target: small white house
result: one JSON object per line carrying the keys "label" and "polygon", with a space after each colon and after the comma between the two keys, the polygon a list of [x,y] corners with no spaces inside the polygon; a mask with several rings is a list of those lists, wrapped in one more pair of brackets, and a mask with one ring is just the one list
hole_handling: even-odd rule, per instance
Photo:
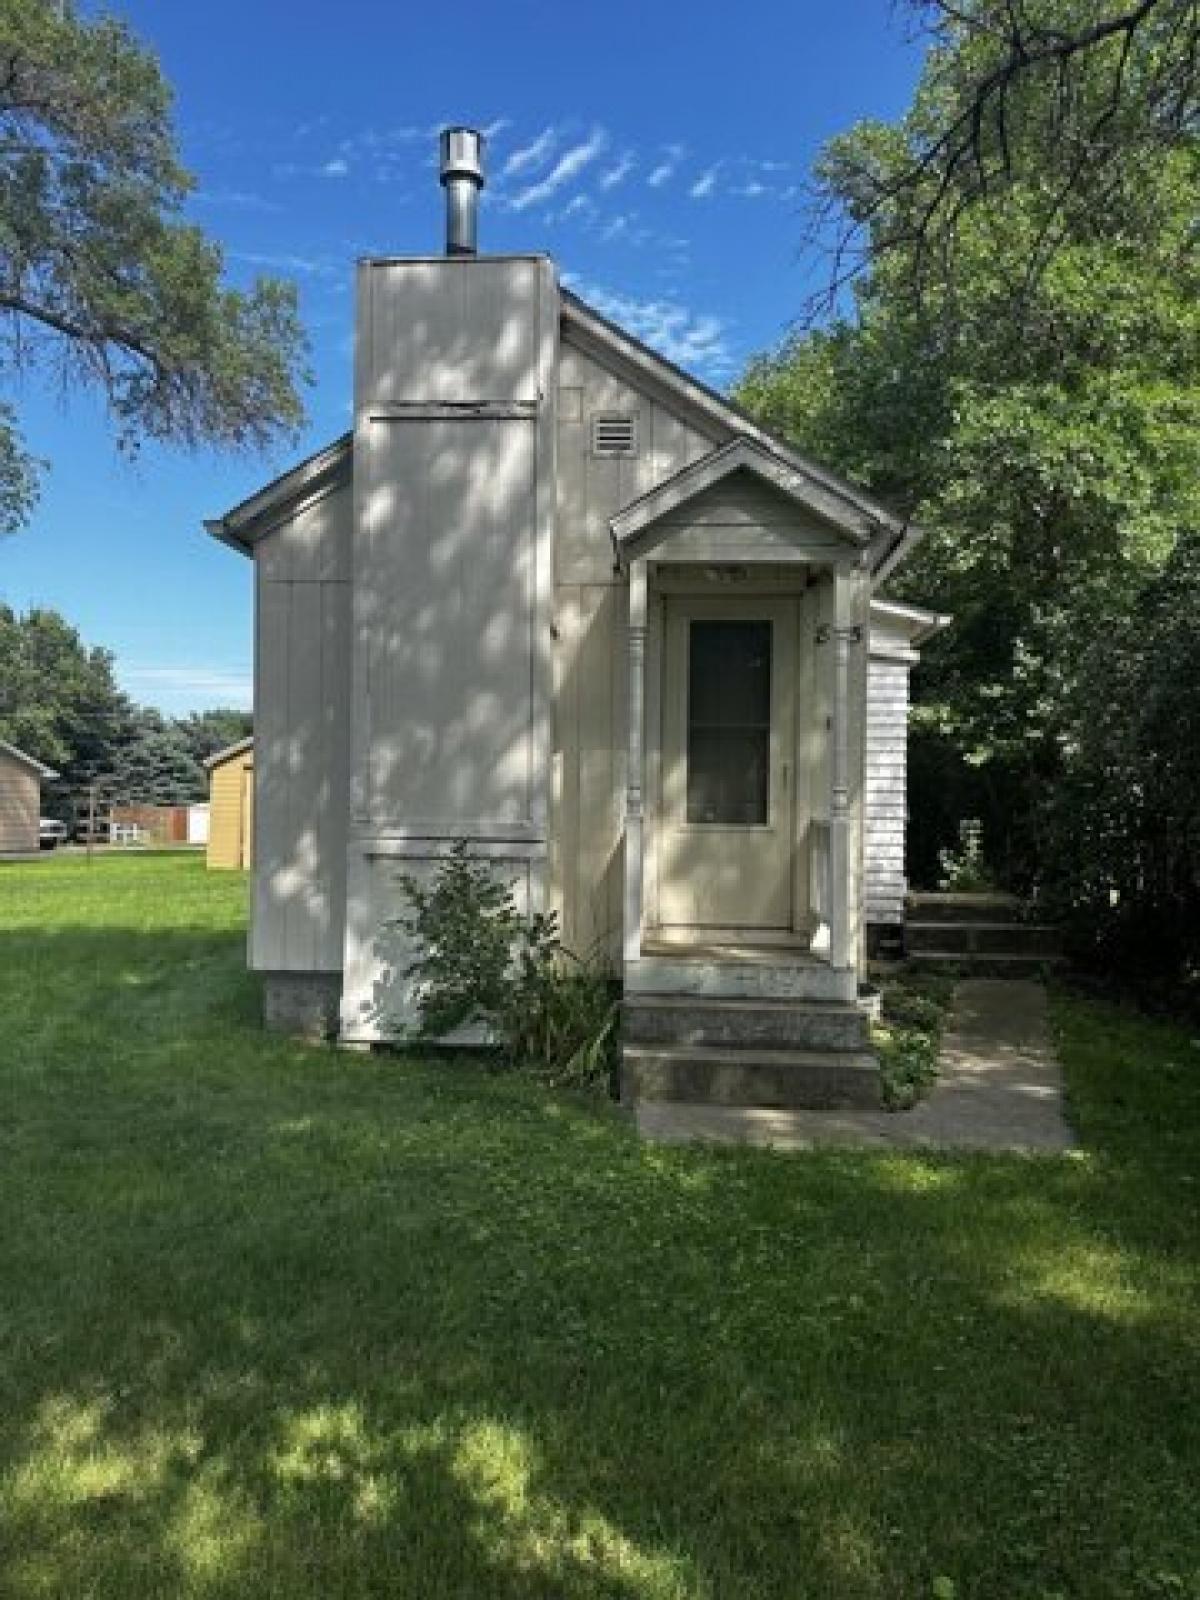
{"label": "small white house", "polygon": [[602,952],[625,990],[625,1075],[631,1092],[795,1104],[872,1099],[878,1091],[857,1002],[869,918],[902,916],[905,681],[921,641],[944,619],[882,600],[876,591],[913,545],[917,532],[869,495],[825,470],[565,290],[547,256],[480,256],[473,248],[481,137],[450,129],[441,150],[450,221],[447,255],[363,260],[358,267],[354,429],[207,526],[256,563],[255,863],[250,962],[265,978],[268,1021],[365,1045],[397,1037],[414,1013],[396,921],[401,874],[431,872],[459,838],[513,881],[528,907],[555,907],[572,949]]}

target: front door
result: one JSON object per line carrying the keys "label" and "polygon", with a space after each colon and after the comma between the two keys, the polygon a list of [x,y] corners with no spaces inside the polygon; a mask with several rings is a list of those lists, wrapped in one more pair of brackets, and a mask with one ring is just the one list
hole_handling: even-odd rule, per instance
{"label": "front door", "polygon": [[661,793],[659,811],[659,922],[665,935],[684,936],[689,928],[709,935],[787,932],[793,924],[795,600],[783,598],[668,597],[666,602],[662,691]]}

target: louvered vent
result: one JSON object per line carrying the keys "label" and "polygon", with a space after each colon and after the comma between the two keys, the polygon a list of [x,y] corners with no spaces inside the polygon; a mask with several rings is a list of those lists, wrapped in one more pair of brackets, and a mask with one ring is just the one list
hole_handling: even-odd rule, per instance
{"label": "louvered vent", "polygon": [[597,457],[634,457],[637,453],[637,420],[634,415],[593,415],[592,422],[592,454]]}

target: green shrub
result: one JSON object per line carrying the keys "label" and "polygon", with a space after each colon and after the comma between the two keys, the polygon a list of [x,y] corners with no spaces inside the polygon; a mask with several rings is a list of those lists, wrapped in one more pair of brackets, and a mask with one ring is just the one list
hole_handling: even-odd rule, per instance
{"label": "green shrub", "polygon": [[881,978],[881,1016],[873,1031],[873,1041],[880,1060],[884,1102],[889,1110],[910,1110],[936,1080],[942,1032],[953,989],[953,981],[936,974],[915,974],[909,969],[902,969]]}
{"label": "green shrub", "polygon": [[427,886],[408,875],[399,884],[409,908],[398,924],[418,952],[406,970],[415,979],[420,1037],[438,1039],[465,1025],[482,1025],[510,1062],[553,1086],[587,1086],[613,1080],[618,1006],[613,985],[596,959],[579,957],[562,945],[555,913],[522,914],[516,906],[511,885],[501,881],[487,863],[471,857],[466,841],[459,841]]}

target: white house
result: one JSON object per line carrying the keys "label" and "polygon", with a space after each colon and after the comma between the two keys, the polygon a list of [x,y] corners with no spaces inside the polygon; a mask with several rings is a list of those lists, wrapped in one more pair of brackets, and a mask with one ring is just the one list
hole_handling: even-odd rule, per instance
{"label": "white house", "polygon": [[557,908],[570,947],[604,952],[625,989],[625,1077],[630,1091],[797,1104],[873,1099],[878,1091],[857,999],[870,917],[901,917],[906,679],[920,642],[945,619],[876,596],[917,535],[885,506],[813,462],[563,289],[547,256],[479,256],[473,246],[482,139],[468,129],[442,135],[442,178],[450,201],[447,255],[363,260],[358,266],[354,429],[212,523],[209,531],[254,558],[256,583],[255,880],[249,961],[264,976],[268,1022],[366,1044],[395,1038],[414,1011],[396,924],[400,874],[430,871],[459,838],[512,879],[527,906]]}

